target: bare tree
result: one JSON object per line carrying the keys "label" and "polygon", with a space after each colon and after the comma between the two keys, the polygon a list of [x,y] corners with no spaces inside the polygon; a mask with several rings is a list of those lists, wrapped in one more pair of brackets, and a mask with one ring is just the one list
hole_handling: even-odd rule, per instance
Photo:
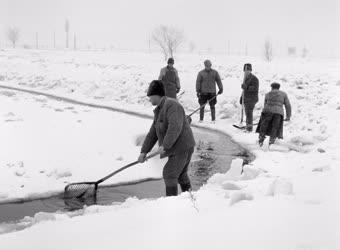
{"label": "bare tree", "polygon": [[69,34],[70,26],[69,21],[70,20],[66,19],[65,24],[64,28],[65,26],[66,38],[66,48],[69,48]]}
{"label": "bare tree", "polygon": [[268,62],[272,61],[273,57],[273,55],[272,44],[270,40],[266,40],[264,46],[264,55],[267,62]]}
{"label": "bare tree", "polygon": [[295,56],[296,54],[296,47],[288,47],[287,50],[288,55],[291,56]]}
{"label": "bare tree", "polygon": [[13,47],[14,49],[17,41],[18,41],[19,37],[19,29],[16,27],[12,27],[7,30],[7,36],[10,41],[11,41]]}
{"label": "bare tree", "polygon": [[308,53],[309,53],[308,49],[304,46],[304,48],[302,50],[302,55],[300,55],[304,58],[307,57]]}
{"label": "bare tree", "polygon": [[196,48],[196,44],[192,41],[189,43],[189,52],[192,53],[194,52]]}
{"label": "bare tree", "polygon": [[178,48],[182,45],[184,41],[184,37],[183,32],[173,27],[171,27],[162,25],[157,28],[154,31],[152,35],[152,40],[158,45],[162,52],[166,61],[169,56],[174,58],[174,54]]}

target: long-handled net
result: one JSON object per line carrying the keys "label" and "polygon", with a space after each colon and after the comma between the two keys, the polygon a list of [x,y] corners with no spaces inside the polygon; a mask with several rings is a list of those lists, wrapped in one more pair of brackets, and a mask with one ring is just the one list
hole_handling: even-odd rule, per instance
{"label": "long-handled net", "polygon": [[[67,199],[75,199],[73,198],[79,199],[94,196],[96,196],[98,187],[99,184],[118,173],[126,169],[139,163],[139,161],[135,161],[113,172],[99,180],[95,182],[83,182],[71,183],[66,186],[64,190],[64,198]],[[145,160],[149,159],[159,154],[158,152],[154,152],[156,153],[152,153],[145,158]]]}
{"label": "long-handled net", "polygon": [[[116,174],[126,169],[139,163],[138,161],[135,161],[113,172],[101,179],[97,181],[93,182],[85,182],[71,183],[66,186],[64,190],[64,198],[67,199],[75,199],[73,198],[79,199],[96,196],[98,187],[99,184]],[[204,107],[211,101],[217,97],[217,95],[215,95],[204,104],[202,105],[187,116],[189,118],[198,111]],[[158,154],[158,152],[155,152],[146,157],[146,160],[151,158]]]}
{"label": "long-handled net", "polygon": [[187,114],[187,118],[190,124],[192,120],[191,116],[203,108],[209,103],[216,98],[218,94],[216,95],[215,95],[211,98],[205,103],[201,105],[200,106],[200,107],[191,112],[188,116]]}

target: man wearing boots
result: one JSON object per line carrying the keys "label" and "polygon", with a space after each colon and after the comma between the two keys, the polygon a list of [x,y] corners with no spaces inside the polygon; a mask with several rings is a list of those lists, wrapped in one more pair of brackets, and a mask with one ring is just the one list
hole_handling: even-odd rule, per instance
{"label": "man wearing boots", "polygon": [[244,73],[244,78],[243,82],[241,86],[242,90],[242,95],[240,99],[240,104],[244,106],[243,107],[245,112],[246,120],[246,131],[250,133],[253,129],[253,112],[255,105],[258,101],[259,82],[256,76],[252,74],[252,65],[248,63],[244,65],[243,69]]}
{"label": "man wearing boots", "polygon": [[161,155],[161,158],[168,157],[168,160],[163,169],[163,176],[165,184],[167,196],[174,196],[178,194],[178,189],[177,185],[180,184],[182,192],[189,191],[191,188],[190,180],[187,173],[191,157],[194,151],[195,142],[191,128],[186,118],[184,109],[176,99],[166,97],[163,84],[160,80],[155,80],[150,83],[147,95],[149,98],[152,105],[157,107],[154,110],[154,120],[141,148],[141,152],[138,158],[138,162],[144,162],[147,154],[158,141],[159,147],[158,151]]}
{"label": "man wearing boots", "polygon": [[279,90],[280,88],[280,84],[275,82],[271,84],[271,91],[265,95],[265,100],[264,107],[261,114],[260,121],[255,132],[259,133],[259,145],[262,146],[266,135],[270,136],[269,145],[273,144],[277,138],[283,138],[283,131],[284,113],[283,106],[285,106],[286,113],[286,117],[285,121],[289,121],[291,116],[291,106],[287,94],[284,92]]}
{"label": "man wearing boots", "polygon": [[174,60],[173,58],[169,58],[167,62],[167,66],[161,69],[159,77],[159,79],[163,82],[165,90],[165,96],[173,98],[177,98],[177,94],[180,90],[180,82],[177,71],[174,67]]}
{"label": "man wearing boots", "polygon": [[[199,104],[201,105],[205,104],[209,101],[210,108],[211,112],[211,119],[214,124],[216,118],[215,115],[215,106],[217,102],[216,91],[216,83],[219,89],[218,94],[223,94],[223,87],[221,79],[218,72],[211,68],[212,64],[210,60],[205,60],[204,63],[205,69],[199,72],[197,77],[196,84],[196,90]],[[200,122],[203,122],[204,116],[204,106],[200,110]]]}

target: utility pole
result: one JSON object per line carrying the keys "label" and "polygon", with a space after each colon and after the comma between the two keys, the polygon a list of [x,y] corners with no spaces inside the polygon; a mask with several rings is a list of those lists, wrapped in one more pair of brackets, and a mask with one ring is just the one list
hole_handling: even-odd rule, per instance
{"label": "utility pole", "polygon": [[56,35],[54,30],[53,37],[53,47],[55,50],[56,46]]}
{"label": "utility pole", "polygon": [[76,34],[74,34],[74,50],[78,49],[77,48],[76,43]]}
{"label": "utility pole", "polygon": [[228,56],[230,56],[230,40],[228,40]]}
{"label": "utility pole", "polygon": [[66,47],[68,50],[69,46],[69,34],[70,24],[67,18],[65,22],[65,26],[64,29],[65,27],[66,37]]}
{"label": "utility pole", "polygon": [[151,41],[150,37],[148,41],[149,53],[151,53]]}
{"label": "utility pole", "polygon": [[36,49],[40,48],[39,47],[38,40],[38,32],[36,32]]}

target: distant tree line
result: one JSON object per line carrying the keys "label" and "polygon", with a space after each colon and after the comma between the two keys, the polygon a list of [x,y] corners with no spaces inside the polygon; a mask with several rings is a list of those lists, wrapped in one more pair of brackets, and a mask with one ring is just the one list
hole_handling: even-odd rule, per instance
{"label": "distant tree line", "polygon": [[[154,43],[163,56],[164,60],[166,60],[170,57],[174,57],[178,50],[184,45],[185,41],[185,37],[183,31],[175,27],[165,25],[161,25],[154,29],[148,42],[149,51],[151,51],[151,43]],[[13,48],[15,48],[20,37],[20,31],[18,27],[13,26],[8,28],[6,32],[7,37],[11,44]],[[272,42],[267,38],[264,43],[263,52],[264,59],[268,62],[272,61],[274,57],[273,48]],[[70,29],[71,25],[67,18],[64,23],[65,39],[65,48],[68,49],[70,48]],[[297,53],[296,47],[292,46],[287,46],[287,54],[290,56],[295,56]],[[194,53],[197,48],[196,44],[192,41],[189,41],[187,49],[190,53]],[[39,34],[40,33],[36,32],[35,37],[35,48],[38,49],[40,45],[39,40]],[[77,48],[77,37],[74,32],[73,41],[73,49],[76,50]],[[301,52],[301,57],[306,57],[309,52],[305,46]],[[56,34],[57,33],[53,32],[53,48],[56,48]],[[244,49],[244,56],[248,56],[248,45],[246,42]],[[228,40],[227,45],[227,55],[230,55],[230,40]],[[212,53],[214,49],[210,46],[206,49],[206,53]],[[24,48],[30,48],[30,46],[24,44]],[[87,49],[91,49],[91,45],[87,45]],[[111,45],[110,49],[114,49],[114,46]],[[239,55],[243,54],[239,51],[238,53]]]}

